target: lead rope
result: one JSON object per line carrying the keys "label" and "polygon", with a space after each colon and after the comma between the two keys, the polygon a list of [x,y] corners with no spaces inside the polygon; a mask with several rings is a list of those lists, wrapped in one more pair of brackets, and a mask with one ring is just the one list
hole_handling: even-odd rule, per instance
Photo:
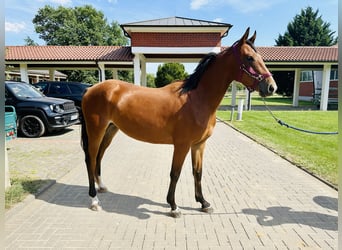
{"label": "lead rope", "polygon": [[263,101],[266,108],[270,114],[274,119],[274,120],[282,126],[302,132],[313,134],[324,135],[336,135],[339,133],[337,132],[322,132],[312,131],[295,127],[288,124],[277,118],[270,109],[267,105],[265,101],[265,98],[262,98]]}

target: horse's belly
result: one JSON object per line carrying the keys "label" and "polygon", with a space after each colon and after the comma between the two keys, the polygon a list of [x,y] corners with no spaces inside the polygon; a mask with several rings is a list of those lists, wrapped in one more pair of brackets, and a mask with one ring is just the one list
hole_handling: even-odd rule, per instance
{"label": "horse's belly", "polygon": [[171,135],[162,131],[158,131],[151,129],[148,130],[144,129],[131,130],[126,128],[120,127],[122,128],[119,127],[120,130],[127,135],[137,140],[138,140],[151,143],[164,144],[172,144],[173,140]]}
{"label": "horse's belly", "polygon": [[172,129],[170,125],[165,121],[160,120],[156,119],[152,120],[137,116],[134,116],[134,118],[122,115],[119,117],[115,117],[118,119],[114,119],[113,122],[122,132],[131,137],[138,140],[147,142],[151,143],[166,144],[173,144],[172,133]]}

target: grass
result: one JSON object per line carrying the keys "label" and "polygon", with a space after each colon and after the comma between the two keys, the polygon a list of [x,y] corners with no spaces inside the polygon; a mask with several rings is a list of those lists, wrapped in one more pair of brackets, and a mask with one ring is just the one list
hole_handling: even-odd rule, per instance
{"label": "grass", "polygon": [[[268,105],[285,106],[291,107],[292,105],[292,97],[272,96],[274,97],[267,97],[266,101]],[[251,100],[251,105],[253,106],[264,105],[262,98],[253,94]],[[226,97],[222,100],[221,105],[231,105],[231,97],[230,95],[226,95]],[[299,106],[313,106],[313,102],[309,101],[299,101]],[[238,94],[236,98],[239,99],[245,99],[245,94]]]}
{"label": "grass", "polygon": [[47,182],[43,180],[37,180],[29,178],[14,178],[12,179],[11,180],[11,187],[7,188],[5,192],[5,209],[9,209],[16,204],[22,201],[26,198],[28,194],[36,194],[41,187]]}
{"label": "grass", "polygon": [[[322,178],[337,187],[338,178],[337,161],[338,147],[337,143],[338,139],[336,135],[316,135],[299,132],[279,125],[266,111],[247,111],[243,112],[243,121],[229,121],[231,113],[230,111],[219,111],[217,113],[218,117],[249,136],[260,143],[270,148],[297,165]],[[293,126],[315,131],[338,131],[338,115],[337,111],[277,111],[273,113],[283,121]],[[288,105],[289,100],[280,100],[283,98],[275,97],[271,105],[276,105],[273,103],[279,103],[279,105]],[[253,98],[252,102],[257,103],[260,101]],[[270,106],[270,101],[268,98],[267,102]]]}

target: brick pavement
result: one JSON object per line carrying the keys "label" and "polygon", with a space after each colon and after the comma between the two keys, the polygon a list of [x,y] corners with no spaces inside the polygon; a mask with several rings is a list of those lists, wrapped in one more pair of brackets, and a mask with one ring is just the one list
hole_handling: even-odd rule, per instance
{"label": "brick pavement", "polygon": [[[82,152],[78,142],[79,128],[75,125],[74,130],[54,139],[64,141],[66,149],[72,148],[73,156],[65,155],[65,162],[62,155],[55,168],[62,165],[71,172],[58,178],[56,184],[34,199],[29,200],[6,212],[6,249],[179,249],[183,250],[203,249],[337,249],[337,192],[268,150],[247,138],[219,121],[213,135],[208,141],[204,157],[203,190],[205,196],[214,208],[214,214],[202,214],[198,209],[200,205],[194,201],[194,188],[189,156],[186,160],[176,191],[176,201],[182,211],[182,218],[175,219],[168,216],[169,208],[165,201],[169,180],[169,175],[172,153],[172,146],[147,144],[133,140],[120,133],[116,137],[105,155],[103,163],[103,179],[110,191],[99,195],[103,208],[102,212],[95,212],[86,208],[89,204],[87,178]],[[70,144],[64,140],[76,135]]]}

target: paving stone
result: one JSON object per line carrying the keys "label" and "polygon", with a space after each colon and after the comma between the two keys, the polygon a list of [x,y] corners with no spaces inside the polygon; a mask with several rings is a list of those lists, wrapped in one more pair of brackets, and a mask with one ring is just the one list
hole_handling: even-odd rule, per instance
{"label": "paving stone", "polygon": [[207,249],[337,249],[337,192],[318,180],[299,169],[277,155],[246,137],[223,123],[218,122],[213,135],[208,141],[204,155],[203,177],[202,182],[204,195],[214,208],[213,214],[204,214],[199,211],[200,204],[195,201],[193,180],[190,156],[186,158],[176,191],[176,201],[182,212],[181,218],[175,219],[169,216],[169,207],[166,201],[173,147],[169,145],[157,145],[139,142],[130,138],[119,132],[104,156],[102,167],[102,177],[109,191],[98,195],[104,210],[98,212],[89,210],[88,183],[83,153],[80,144],[80,129],[78,125],[61,134],[34,139],[19,138],[8,143],[10,170],[42,179],[54,180],[55,184],[39,195],[25,201],[6,212],[6,249],[159,249],[196,250]]}

